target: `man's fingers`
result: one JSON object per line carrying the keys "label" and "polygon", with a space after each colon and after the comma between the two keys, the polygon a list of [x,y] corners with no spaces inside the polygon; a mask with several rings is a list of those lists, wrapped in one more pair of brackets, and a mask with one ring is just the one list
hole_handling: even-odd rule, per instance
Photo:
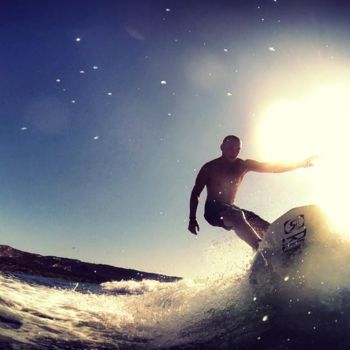
{"label": "man's fingers", "polygon": [[316,162],[320,161],[321,159],[322,161],[323,156],[319,155],[314,155],[310,157],[305,160],[305,166],[308,167],[314,166]]}
{"label": "man's fingers", "polygon": [[197,233],[196,232],[196,228],[192,226],[189,226],[188,229],[191,233],[196,235]]}

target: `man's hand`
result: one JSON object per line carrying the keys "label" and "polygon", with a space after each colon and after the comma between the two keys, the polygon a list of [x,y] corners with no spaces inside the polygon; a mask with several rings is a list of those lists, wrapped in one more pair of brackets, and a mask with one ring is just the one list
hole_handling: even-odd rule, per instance
{"label": "man's hand", "polygon": [[198,234],[197,231],[199,232],[200,228],[196,219],[194,218],[195,219],[190,219],[188,227],[188,229],[192,234],[196,235]]}
{"label": "man's hand", "polygon": [[302,167],[306,168],[314,166],[315,161],[319,159],[320,157],[316,155],[315,155],[313,156],[312,156],[304,160],[302,164]]}

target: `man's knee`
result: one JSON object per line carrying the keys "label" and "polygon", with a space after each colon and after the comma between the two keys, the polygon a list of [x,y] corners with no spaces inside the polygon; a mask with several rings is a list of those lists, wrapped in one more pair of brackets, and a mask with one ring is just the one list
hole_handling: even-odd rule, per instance
{"label": "man's knee", "polygon": [[248,224],[245,217],[244,213],[241,211],[238,210],[233,212],[232,211],[226,212],[222,214],[221,218],[223,221],[225,227],[229,227],[231,229],[235,229],[233,228],[243,226]]}

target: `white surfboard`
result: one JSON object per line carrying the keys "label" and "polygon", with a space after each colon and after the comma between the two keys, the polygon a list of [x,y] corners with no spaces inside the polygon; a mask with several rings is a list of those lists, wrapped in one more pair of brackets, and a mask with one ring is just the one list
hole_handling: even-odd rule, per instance
{"label": "white surfboard", "polygon": [[259,247],[251,268],[252,273],[259,273],[264,265],[269,267],[276,274],[282,277],[288,274],[288,270],[292,267],[298,264],[302,264],[309,248],[313,245],[318,244],[323,244],[331,233],[330,226],[327,218],[321,208],[315,205],[309,205],[292,209],[273,222],[266,233]]}

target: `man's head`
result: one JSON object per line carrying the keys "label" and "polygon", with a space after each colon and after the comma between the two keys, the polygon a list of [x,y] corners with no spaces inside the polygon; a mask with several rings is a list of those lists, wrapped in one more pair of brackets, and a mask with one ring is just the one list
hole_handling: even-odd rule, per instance
{"label": "man's head", "polygon": [[232,161],[236,160],[237,157],[240,151],[242,144],[241,145],[241,141],[237,136],[231,135],[229,135],[224,138],[222,143],[220,147],[223,157],[227,160],[232,162]]}

